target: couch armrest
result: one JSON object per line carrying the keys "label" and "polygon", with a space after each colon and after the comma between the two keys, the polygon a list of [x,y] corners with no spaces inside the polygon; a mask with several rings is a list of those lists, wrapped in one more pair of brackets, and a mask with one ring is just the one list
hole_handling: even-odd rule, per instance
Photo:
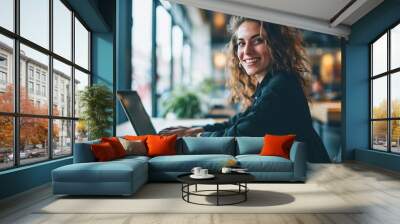
{"label": "couch armrest", "polygon": [[100,143],[100,141],[98,140],[93,140],[95,141],[91,141],[79,143],[75,143],[74,147],[73,162],[74,163],[80,163],[91,162],[95,162],[96,160],[91,150],[91,145]]}
{"label": "couch armrest", "polygon": [[305,181],[306,179],[306,171],[307,167],[306,165],[307,159],[307,155],[306,144],[302,142],[295,141],[292,146],[290,152],[290,159],[293,163],[294,169],[293,174],[294,181]]}

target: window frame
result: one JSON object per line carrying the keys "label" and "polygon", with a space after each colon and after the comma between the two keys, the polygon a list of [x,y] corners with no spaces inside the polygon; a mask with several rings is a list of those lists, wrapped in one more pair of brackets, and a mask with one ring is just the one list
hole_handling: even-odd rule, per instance
{"label": "window frame", "polygon": [[[369,63],[369,76],[368,80],[369,88],[369,150],[382,152],[399,155],[400,152],[392,152],[392,145],[391,126],[392,121],[400,121],[400,117],[392,117],[392,110],[391,106],[392,102],[391,95],[391,83],[392,75],[394,75],[400,71],[400,67],[391,69],[391,30],[397,26],[400,26],[400,21],[397,21],[387,28],[375,38],[372,41],[368,43]],[[382,77],[386,77],[387,94],[387,104],[386,106],[387,114],[386,118],[373,118],[373,81],[377,79]],[[387,53],[386,51],[387,59],[387,63],[385,72],[374,75],[373,72],[373,44],[377,42],[382,36],[387,35]],[[381,150],[374,148],[373,139],[373,125],[372,125],[374,121],[386,121],[386,136],[387,134],[386,142],[386,150]]]}
{"label": "window frame", "polygon": [[[68,59],[54,52],[53,39],[53,20],[53,0],[48,0],[49,8],[49,45],[48,49],[27,39],[20,35],[20,0],[13,0],[13,7],[14,13],[13,22],[14,30],[12,31],[0,26],[0,35],[12,39],[13,43],[13,61],[11,70],[14,80],[14,99],[13,112],[4,112],[0,111],[0,116],[5,117],[11,117],[13,121],[13,165],[9,167],[0,168],[0,172],[17,168],[73,156],[75,139],[75,130],[76,122],[80,118],[75,116],[75,108],[72,107],[70,116],[59,116],[53,115],[53,58],[71,67],[71,90],[72,94],[71,105],[75,104],[75,69],[87,75],[89,79],[88,86],[91,86],[93,81],[91,65],[92,66],[91,56],[92,42],[91,44],[92,31],[84,21],[72,8],[65,0],[59,0],[67,9],[71,11],[71,17],[69,22],[71,23],[71,59]],[[22,44],[48,56],[48,71],[45,90],[45,94],[48,98],[47,103],[49,108],[46,115],[21,113],[20,108],[20,63],[20,45]],[[48,126],[47,145],[46,149],[48,154],[41,160],[37,162],[21,163],[20,152],[20,118],[42,118],[47,119]],[[59,156],[53,155],[55,147],[53,145],[53,123],[58,120],[71,122],[71,150],[70,154]],[[79,21],[88,32],[88,70],[75,63],[75,18]],[[33,68],[33,80],[30,76],[30,65],[27,63],[26,81],[32,81],[34,86],[40,83],[40,92],[39,96],[43,97],[41,92],[42,84],[41,76],[43,71],[39,73],[39,80],[36,79],[37,68]],[[35,86],[33,91],[36,92]]]}

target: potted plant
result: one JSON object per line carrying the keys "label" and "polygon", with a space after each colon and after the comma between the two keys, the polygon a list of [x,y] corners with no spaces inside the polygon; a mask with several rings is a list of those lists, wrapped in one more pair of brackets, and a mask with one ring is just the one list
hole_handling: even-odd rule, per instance
{"label": "potted plant", "polygon": [[86,87],[83,91],[79,93],[79,105],[82,110],[81,119],[84,121],[79,124],[84,124],[87,128],[89,141],[90,140],[96,139],[107,136],[110,136],[109,130],[112,125],[113,103],[113,97],[112,93],[109,88],[102,84],[94,84],[94,85]]}
{"label": "potted plant", "polygon": [[163,103],[165,107],[164,116],[171,112],[175,114],[177,118],[193,118],[198,117],[201,113],[201,103],[199,98],[195,93],[182,89],[183,90],[176,91]]}

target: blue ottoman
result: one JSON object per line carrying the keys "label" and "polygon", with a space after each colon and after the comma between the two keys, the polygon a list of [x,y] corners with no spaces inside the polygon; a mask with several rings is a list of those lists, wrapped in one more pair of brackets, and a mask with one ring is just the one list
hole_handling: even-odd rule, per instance
{"label": "blue ottoman", "polygon": [[113,161],[103,162],[76,163],[61,167],[58,168],[52,171],[53,187],[53,193],[56,194],[81,195],[131,195],[137,191],[141,186],[147,182],[148,178],[148,168],[147,157],[127,157],[122,159]]}

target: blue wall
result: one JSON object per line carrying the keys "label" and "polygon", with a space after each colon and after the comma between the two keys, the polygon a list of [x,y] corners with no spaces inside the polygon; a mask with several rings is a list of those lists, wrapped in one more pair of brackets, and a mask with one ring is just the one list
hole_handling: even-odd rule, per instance
{"label": "blue wall", "polygon": [[49,161],[43,163],[31,165],[26,166],[10,170],[0,172],[0,199],[25,191],[38,186],[42,185],[51,181],[51,171],[56,168],[62,166],[72,163],[72,157],[57,160]]}
{"label": "blue wall", "polygon": [[400,0],[386,0],[356,23],[352,27],[351,34],[345,48],[345,103],[345,109],[344,113],[345,119],[346,138],[345,142],[344,159],[354,159],[389,169],[397,170],[400,165],[396,165],[393,161],[397,161],[397,164],[400,164],[399,156],[389,155],[391,159],[384,153],[368,150],[369,144],[369,73],[369,49],[368,44],[392,25],[400,20]]}
{"label": "blue wall", "polygon": [[[116,49],[115,54],[116,60],[116,90],[131,90],[131,48],[132,15],[132,0],[117,0],[116,3]],[[116,103],[116,124],[118,125],[128,120],[117,98]]]}
{"label": "blue wall", "polygon": [[113,33],[93,33],[92,38],[92,59],[93,67],[92,65],[93,79],[93,83],[101,83],[107,85],[112,91],[113,85],[113,74],[114,70],[113,61]]}

